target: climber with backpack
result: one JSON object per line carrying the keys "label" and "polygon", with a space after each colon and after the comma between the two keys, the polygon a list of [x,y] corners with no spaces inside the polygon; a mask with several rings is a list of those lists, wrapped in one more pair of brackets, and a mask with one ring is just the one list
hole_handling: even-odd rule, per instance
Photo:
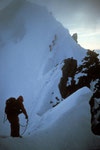
{"label": "climber with backpack", "polygon": [[6,101],[5,114],[6,112],[7,118],[11,126],[11,136],[14,137],[22,137],[20,134],[20,128],[18,115],[22,113],[24,114],[26,119],[28,120],[28,116],[23,104],[24,99],[22,98],[24,97],[20,96],[17,98],[17,100],[13,97],[12,97],[7,100]]}

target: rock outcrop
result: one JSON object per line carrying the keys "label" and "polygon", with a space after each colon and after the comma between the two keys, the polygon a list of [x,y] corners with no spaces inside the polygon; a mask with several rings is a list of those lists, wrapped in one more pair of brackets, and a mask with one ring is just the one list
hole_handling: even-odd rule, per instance
{"label": "rock outcrop", "polygon": [[[77,68],[77,60],[76,60],[72,58],[67,58],[69,59],[65,59],[64,62],[64,66],[62,68],[62,74],[63,74],[59,84],[59,88],[62,98],[66,98],[67,97],[71,94],[74,92],[72,91],[75,91],[74,87],[75,85],[74,76],[76,72]],[[67,86],[67,84],[69,77],[71,78],[71,82],[69,86]]]}
{"label": "rock outcrop", "polygon": [[78,42],[78,37],[77,33],[74,33],[72,36],[72,37],[76,42],[77,44]]}
{"label": "rock outcrop", "polygon": [[94,134],[99,135],[100,135],[100,70],[100,62],[98,58],[98,54],[93,51],[88,50],[87,53],[86,57],[82,60],[82,64],[79,66],[77,66],[77,60],[73,59],[74,58],[69,58],[64,60],[64,65],[62,68],[62,77],[59,84],[59,88],[62,98],[64,98],[64,99],[73,93],[77,90],[85,86],[86,86],[92,90],[93,91],[93,95],[89,102],[90,106],[91,116],[91,129]]}

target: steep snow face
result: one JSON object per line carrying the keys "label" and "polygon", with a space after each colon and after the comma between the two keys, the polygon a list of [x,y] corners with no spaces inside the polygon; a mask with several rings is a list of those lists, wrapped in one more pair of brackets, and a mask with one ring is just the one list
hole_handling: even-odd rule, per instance
{"label": "steep snow face", "polygon": [[[59,105],[46,113],[42,118],[40,122],[40,125],[37,132],[35,133],[34,134],[35,140],[39,142],[40,144],[37,145],[37,149],[48,149],[57,150],[66,149],[75,150],[73,149],[82,150],[88,150],[91,145],[91,143],[93,139],[92,134],[90,128],[90,110],[89,101],[92,95],[92,93],[88,88],[84,87],[73,94],[64,101]],[[45,143],[43,142],[46,141]],[[73,140],[73,145],[72,143]]]}
{"label": "steep snow face", "polygon": [[[66,116],[66,121],[69,117],[69,121],[71,117],[70,116],[71,115],[74,116],[74,111],[75,113],[78,109],[78,112],[80,112],[80,113],[76,115],[75,119],[77,120],[75,121],[79,120],[77,118],[78,116],[80,117],[79,121],[80,120],[81,122],[81,118],[83,120],[85,119],[82,118],[81,117],[81,113],[85,114],[84,109],[86,110],[87,118],[88,116],[88,122],[90,119],[90,110],[89,101],[92,95],[92,91],[90,91],[90,89],[86,87],[84,87],[78,90],[70,96],[63,101],[56,107],[55,107],[51,110],[50,110],[43,115],[41,121],[40,119],[41,124],[40,122],[41,126],[37,129],[41,129],[40,130],[48,128],[54,125],[54,124],[58,125],[61,124],[62,126],[62,121],[60,119],[65,116]],[[81,107],[82,105],[82,112],[80,111],[79,110]],[[55,122],[59,122],[58,121],[60,122],[56,124]],[[76,122],[76,125],[78,123]],[[86,108],[84,108],[85,106]],[[72,117],[73,119],[74,117]],[[73,124],[75,125],[75,123]],[[73,112],[73,115],[72,114]],[[67,125],[67,122],[66,123]]]}
{"label": "steep snow face", "polygon": [[[90,129],[90,110],[89,101],[92,95],[92,93],[88,88],[84,87],[76,92],[64,100],[61,104],[44,114],[39,121],[34,131],[34,128],[29,128],[28,131],[31,135],[20,140],[18,139],[6,138],[5,140],[1,138],[1,149],[4,150],[6,147],[11,150],[16,149],[16,147],[20,150],[23,148],[26,149],[42,150],[46,149],[51,150],[62,150],[60,149],[67,150],[65,149],[72,150],[87,150],[92,149],[92,146],[95,145],[95,139]],[[12,144],[7,145],[9,144],[8,143],[12,142]],[[99,144],[100,146],[99,141],[97,147]],[[31,133],[30,130],[31,129]]]}
{"label": "steep snow face", "polygon": [[[77,44],[72,38],[69,33],[67,29],[66,29],[43,7],[30,3],[25,0],[16,0],[11,2],[9,6],[0,11],[0,73],[1,71],[0,80],[0,92],[1,101],[0,101],[2,109],[0,109],[0,121],[3,117],[4,108],[5,104],[5,100],[12,96],[17,97],[22,94],[25,100],[25,105],[29,115],[29,117],[31,113],[34,117],[35,114],[41,115],[45,113],[48,109],[52,108],[50,101],[56,101],[56,96],[61,100],[61,96],[58,88],[58,84],[62,75],[61,71],[61,67],[64,59],[69,57],[73,57],[78,60],[79,63],[83,56],[84,57],[86,51]],[[31,118],[30,119],[32,122]]]}
{"label": "steep snow face", "polygon": [[32,100],[36,99],[36,95],[41,88],[43,83],[42,79],[45,74],[51,70],[65,58],[68,57],[76,57],[79,61],[84,54],[86,52],[78,45],[74,41],[69,34],[67,29],[66,29],[58,22],[55,19],[46,9],[35,4],[32,4],[24,0],[17,0],[12,2],[9,6],[4,9],[0,11],[0,68],[1,74],[0,83],[1,99],[5,99],[11,96],[15,96],[16,97],[21,94],[25,97],[25,102],[28,100]]}
{"label": "steep snow face", "polygon": [[[75,93],[70,97],[55,107],[56,101],[61,102],[62,100],[58,87],[62,73],[61,69],[63,65],[63,60],[70,57],[77,58],[78,64],[87,52],[77,44],[72,38],[67,30],[43,7],[28,2],[24,0],[16,0],[11,2],[9,6],[0,11],[0,98],[0,107],[0,136],[2,134],[9,135],[8,121],[3,125],[3,115],[5,103],[5,100],[10,97],[13,96],[17,98],[20,94],[24,97],[25,101],[25,106],[27,110],[29,117],[29,122],[26,137],[23,141],[9,138],[5,140],[0,137],[0,147],[2,150],[7,149],[20,149],[24,146],[25,149],[33,149],[37,150],[42,149],[59,150],[63,149],[68,149],[72,150],[76,148],[78,150],[88,149],[88,145],[92,143],[92,136],[90,130],[90,121],[89,106],[88,101],[91,96],[91,92],[86,88],[81,89]],[[22,124],[25,123],[22,119]],[[73,141],[75,143],[72,145]]]}

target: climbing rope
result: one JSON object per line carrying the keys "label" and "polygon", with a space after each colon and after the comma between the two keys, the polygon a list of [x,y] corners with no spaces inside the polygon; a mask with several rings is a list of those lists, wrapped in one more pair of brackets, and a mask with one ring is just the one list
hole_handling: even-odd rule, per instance
{"label": "climbing rope", "polygon": [[[26,125],[24,125],[20,124],[21,127],[25,128],[23,132],[22,131],[21,136],[25,133],[27,129],[28,123],[29,120],[27,118]],[[6,113],[4,113],[4,117],[3,122],[4,124],[7,120],[7,116]]]}
{"label": "climbing rope", "polygon": [[3,122],[4,124],[7,120],[7,116],[6,113],[4,113],[4,117]]}
{"label": "climbing rope", "polygon": [[21,127],[25,127],[24,131],[21,133],[21,137],[26,131],[28,126],[28,122],[29,120],[27,118],[26,125],[24,125],[20,124]]}

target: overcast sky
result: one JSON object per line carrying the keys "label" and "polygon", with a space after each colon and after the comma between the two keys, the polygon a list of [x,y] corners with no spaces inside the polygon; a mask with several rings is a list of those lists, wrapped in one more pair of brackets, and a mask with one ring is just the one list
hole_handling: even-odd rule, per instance
{"label": "overcast sky", "polygon": [[[81,45],[86,48],[95,49],[100,49],[100,28],[100,0],[27,0],[29,1],[37,3],[41,5],[43,5],[47,7],[54,15],[57,19],[58,20],[67,28],[68,28],[71,34],[77,32],[79,36],[78,40]],[[0,6],[4,4],[2,3],[7,3],[12,0],[0,0]]]}
{"label": "overcast sky", "polygon": [[71,34],[77,32],[79,37],[78,40],[80,44],[84,47],[88,49],[88,48],[93,49],[100,49],[100,0],[28,0],[30,1],[38,3],[44,5],[51,11],[52,11],[56,18],[67,28],[68,28]]}

